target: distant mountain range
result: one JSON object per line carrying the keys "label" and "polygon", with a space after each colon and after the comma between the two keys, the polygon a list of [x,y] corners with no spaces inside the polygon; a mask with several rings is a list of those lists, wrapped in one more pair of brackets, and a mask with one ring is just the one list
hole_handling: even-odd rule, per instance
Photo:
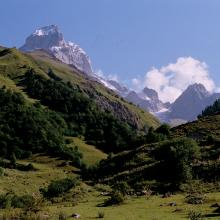
{"label": "distant mountain range", "polygon": [[132,91],[125,86],[113,80],[106,79],[95,74],[92,68],[91,60],[84,50],[78,45],[70,41],[66,41],[56,25],[49,25],[35,30],[26,40],[24,45],[19,49],[23,51],[29,52],[42,49],[64,63],[73,66],[82,73],[87,75],[89,78],[102,84],[106,87],[114,91],[128,101],[138,106],[143,109],[152,113],[158,117],[161,121],[177,125],[185,122],[195,120],[197,117],[205,107],[212,104],[216,99],[220,98],[220,93],[210,94],[202,84],[195,84],[191,85],[172,103],[164,103],[159,99],[158,94],[155,90],[146,87],[140,92]]}
{"label": "distant mountain range", "polygon": [[144,109],[149,111],[158,117],[161,121],[173,124],[175,125],[190,121],[196,120],[198,115],[208,106],[214,103],[215,99],[220,99],[220,93],[209,93],[206,89],[203,84],[193,84],[188,87],[173,103],[164,103],[158,99],[158,95],[156,91],[148,88],[144,88],[142,92],[138,93],[131,91],[125,98],[129,101],[134,103],[140,107]]}

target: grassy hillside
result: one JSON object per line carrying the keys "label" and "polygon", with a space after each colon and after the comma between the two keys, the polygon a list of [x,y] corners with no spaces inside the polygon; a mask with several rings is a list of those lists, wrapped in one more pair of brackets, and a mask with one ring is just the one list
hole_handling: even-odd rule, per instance
{"label": "grassy hillside", "polygon": [[179,126],[173,129],[174,136],[185,136],[193,138],[199,140],[206,140],[207,137],[211,135],[217,138],[220,138],[220,116],[218,113],[217,115],[213,115],[202,117],[195,121],[185,124]]}
{"label": "grassy hillside", "polygon": [[100,160],[105,159],[107,158],[107,154],[97,149],[95,146],[85,143],[85,141],[77,137],[68,137],[70,138],[66,138],[72,142],[67,146],[74,147],[78,147],[79,151],[83,153],[83,160],[86,164],[90,165],[94,165],[100,161]]}
{"label": "grassy hillside", "polygon": [[[219,173],[220,169],[219,157],[220,153],[219,145],[220,141],[220,115],[213,115],[209,116],[203,117],[196,121],[179,126],[171,129],[169,133],[159,130],[163,133],[153,131],[149,132],[145,140],[146,144],[138,148],[123,152],[112,156],[100,163],[91,175],[91,178],[95,181],[112,184],[118,181],[126,182],[129,186],[136,190],[137,183],[154,191],[170,191],[180,189],[182,183],[200,179],[207,182],[218,186],[220,177]],[[167,133],[168,135],[163,136]],[[183,173],[179,176],[182,171]],[[177,179],[174,178],[175,175]]]}
{"label": "grassy hillside", "polygon": [[[146,125],[149,125],[155,127],[159,126],[159,121],[149,113],[143,110],[119,97],[112,91],[108,89],[101,84],[93,80],[91,82],[91,78],[85,77],[77,70],[72,67],[62,63],[55,58],[40,50],[27,54],[34,58],[34,59],[46,72],[48,69],[48,64],[59,77],[66,81],[69,81],[80,86],[82,88],[90,95],[93,94],[93,98],[102,99],[103,102],[98,102],[101,100],[97,100],[97,103],[100,104],[100,107],[103,107],[103,103],[109,102],[111,104],[106,107],[117,106],[118,109],[112,109],[117,116],[117,111],[121,112],[120,111],[120,106],[125,106],[123,113],[129,117],[130,115],[130,120],[135,124],[140,128]],[[119,118],[123,117],[122,113]]]}
{"label": "grassy hillside", "polygon": [[0,190],[0,194],[6,193],[12,190],[14,192],[19,195],[20,194],[32,194],[34,193],[39,194],[39,188],[47,186],[52,180],[64,178],[73,172],[78,170],[71,165],[60,166],[64,161],[57,158],[51,158],[42,154],[36,154],[29,158],[24,160],[18,160],[17,162],[20,164],[27,165],[31,163],[37,171],[22,171],[14,169],[4,168],[4,173],[0,179],[0,184],[1,188]]}
{"label": "grassy hillside", "polygon": [[219,126],[220,118],[220,100],[216,100],[211,106],[207,106],[198,117],[198,120],[188,123],[179,126],[175,128],[173,128],[173,135],[176,136],[185,136],[193,138],[199,141],[204,141],[211,137],[215,139],[219,139],[220,137],[220,124]]}
{"label": "grassy hillside", "polygon": [[153,116],[149,113],[144,111],[120,98],[112,91],[106,88],[101,84],[97,82],[92,80],[84,75],[78,72],[77,70],[70,66],[62,63],[53,57],[41,50],[28,54],[24,54],[13,48],[14,49],[10,49],[4,50],[0,53],[0,73],[3,75],[8,76],[12,79],[17,83],[20,78],[25,74],[27,70],[31,68],[35,70],[35,72],[41,75],[46,78],[48,78],[48,70],[50,69],[59,77],[65,82],[70,82],[74,85],[78,86],[89,96],[95,100],[99,107],[105,110],[107,109],[113,112],[113,113],[118,119],[127,121],[140,129],[144,127],[144,126],[151,127],[151,126],[156,127],[159,125],[159,121]]}
{"label": "grassy hillside", "polygon": [[24,92],[22,87],[16,85],[14,81],[7,77],[2,75],[0,75],[0,87],[4,87],[4,86],[8,89],[12,91],[17,93],[21,93],[25,98],[25,100],[31,103],[35,103],[37,100],[31,98]]}
{"label": "grassy hillside", "polygon": [[1,75],[8,77],[9,77],[16,82],[18,81],[19,77],[21,77],[25,74],[27,70],[31,68],[36,69],[37,72],[45,77],[47,77],[47,74],[36,64],[34,60],[27,56],[28,55],[23,54],[16,49],[14,48],[10,49],[5,49],[0,51],[0,71]]}
{"label": "grassy hillside", "polygon": [[40,50],[29,54],[20,53],[16,48],[5,49],[0,51],[0,85],[4,86],[14,92],[22,94],[26,101],[33,104],[38,102],[52,110],[57,112],[64,119],[67,124],[67,129],[64,134],[71,136],[83,135],[92,145],[100,147],[108,152],[111,151],[115,152],[130,147],[135,147],[135,140],[141,132],[145,132],[148,127],[158,127],[159,121],[150,114],[127,102],[116,94],[99,83],[79,72],[72,67],[64,64],[60,62],[48,54]]}

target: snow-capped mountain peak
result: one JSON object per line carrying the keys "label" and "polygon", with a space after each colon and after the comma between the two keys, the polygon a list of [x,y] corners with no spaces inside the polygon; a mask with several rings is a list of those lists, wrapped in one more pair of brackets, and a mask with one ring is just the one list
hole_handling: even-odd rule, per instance
{"label": "snow-capped mountain peak", "polygon": [[101,83],[106,87],[114,91],[120,95],[124,96],[128,94],[128,89],[124,86],[120,85],[118,82],[111,80],[106,79],[95,74],[92,69],[91,61],[89,57],[86,53],[80,46],[73,42],[65,40],[57,25],[50,25],[43,27],[39,28],[32,33],[26,40],[24,45],[20,49],[27,52],[29,51],[33,51],[38,49],[42,49],[50,53],[59,60],[67,64],[72,65],[82,72],[90,76],[92,79]]}
{"label": "snow-capped mountain peak", "polygon": [[51,34],[58,32],[59,32],[58,27],[57,25],[51,25],[47,26],[40,28],[36,30],[34,30],[36,31],[32,34],[38,36],[43,36]]}
{"label": "snow-capped mountain peak", "polygon": [[71,65],[72,65],[78,69],[82,72],[88,74],[88,75],[93,73],[91,62],[89,57],[83,49],[78,45],[74,43],[69,41],[65,41],[63,35],[60,31],[57,25],[50,25],[38,29],[33,32],[26,40],[25,43],[20,49],[24,51],[33,51],[37,49],[43,49],[55,56],[58,59],[64,63]]}

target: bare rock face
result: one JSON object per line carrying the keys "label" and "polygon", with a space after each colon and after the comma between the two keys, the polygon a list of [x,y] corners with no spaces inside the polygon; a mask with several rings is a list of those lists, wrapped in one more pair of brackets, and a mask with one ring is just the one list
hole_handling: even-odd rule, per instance
{"label": "bare rock face", "polygon": [[202,84],[193,84],[188,87],[175,101],[172,105],[171,107],[171,111],[169,116],[172,118],[180,118],[189,121],[195,120],[205,107],[211,104],[213,104],[209,101],[212,96],[206,89]]}
{"label": "bare rock face", "polygon": [[125,86],[114,80],[108,80],[107,82],[114,87],[116,92],[121,96],[124,97],[129,93],[129,89]]}
{"label": "bare rock face", "polygon": [[146,87],[139,93],[137,93],[134,91],[129,92],[127,96],[125,97],[126,99],[127,100],[137,105],[143,109],[149,111],[154,114],[165,109],[166,111],[167,109],[167,105],[161,101],[159,100],[157,92],[154,90]]}
{"label": "bare rock face", "polygon": [[58,59],[64,63],[71,65],[72,65],[78,69],[82,72],[89,75],[93,73],[91,63],[89,56],[85,53],[85,51],[76,44],[71,42],[67,42],[65,41],[62,33],[61,33],[56,25],[49,25],[51,26],[46,26],[38,29],[34,32],[26,39],[25,43],[20,49],[20,50],[28,52],[29,51],[33,51],[39,49],[43,49],[50,53]]}

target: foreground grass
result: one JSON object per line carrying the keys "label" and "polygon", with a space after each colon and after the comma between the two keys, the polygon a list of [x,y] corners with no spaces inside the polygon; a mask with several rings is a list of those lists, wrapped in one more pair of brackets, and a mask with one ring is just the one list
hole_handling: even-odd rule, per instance
{"label": "foreground grass", "polygon": [[[136,198],[131,198],[121,205],[120,206],[102,207],[103,202],[105,201],[106,197],[102,196],[98,192],[94,191],[89,193],[85,195],[83,200],[81,200],[78,204],[74,206],[70,204],[65,203],[58,203],[42,207],[41,214],[42,216],[45,215],[50,217],[47,219],[55,220],[59,219],[59,214],[62,213],[68,217],[65,219],[73,219],[72,215],[76,213],[80,214],[80,219],[85,220],[94,219],[98,219],[98,213],[104,213],[104,220],[177,220],[188,219],[188,213],[193,210],[202,213],[202,214],[206,220],[220,220],[220,215],[213,214],[213,211],[216,209],[209,207],[214,203],[218,202],[220,198],[220,193],[208,194],[209,201],[202,205],[189,205],[184,202],[185,195],[175,195],[169,198],[162,198],[159,196],[153,196],[149,198],[142,197]],[[20,211],[18,210],[0,210],[0,216],[4,213],[15,213]],[[171,206],[168,204],[175,201],[178,206]]]}
{"label": "foreground grass", "polygon": [[[49,212],[54,214],[56,217],[61,211],[70,217],[73,213],[78,213],[81,215],[81,219],[85,220],[92,219],[96,219],[99,212],[104,212],[104,219],[109,220],[147,220],[175,220],[188,219],[188,215],[189,211],[193,210],[201,212],[204,215],[213,215],[214,208],[209,207],[214,203],[220,200],[220,193],[212,194],[207,194],[208,202],[202,205],[189,205],[184,202],[185,195],[175,195],[169,198],[162,198],[159,196],[153,196],[148,199],[144,197],[135,198],[131,198],[123,204],[119,206],[104,207],[100,207],[106,198],[107,197],[100,196],[97,192],[93,193],[88,196],[81,202],[77,205],[73,207],[68,207],[52,206],[48,207]],[[211,219],[215,220],[220,219],[220,215],[216,216],[215,215],[210,217],[205,217],[205,219]],[[173,203],[171,202],[176,202],[177,206],[170,206],[169,203]]]}
{"label": "foreground grass", "polygon": [[[200,205],[190,205],[185,202],[186,195],[182,194],[174,195],[168,198],[163,198],[159,195],[155,195],[148,197],[129,197],[122,205],[116,206],[103,207],[104,202],[109,197],[101,195],[101,193],[96,186],[94,187],[89,186],[82,182],[77,188],[72,190],[54,202],[46,201],[43,204],[40,208],[40,212],[36,215],[48,216],[48,219],[55,220],[59,219],[59,215],[62,211],[70,220],[73,213],[78,213],[81,215],[80,219],[85,220],[98,219],[98,213],[104,213],[104,219],[108,220],[175,220],[188,219],[188,215],[189,211],[194,210],[203,214],[206,220],[219,220],[220,216],[214,213],[215,208],[210,207],[215,203],[219,203],[220,199],[220,193],[210,193],[206,194],[207,198],[204,204]],[[29,160],[17,161],[20,163],[27,164],[31,162],[37,170],[35,171],[20,171],[12,169],[4,169],[4,176],[0,176],[0,194],[6,193],[12,191],[19,195],[29,194],[30,195],[39,195],[39,188],[48,186],[48,185],[52,180],[65,178],[70,175],[72,176],[78,170],[68,165],[61,165],[64,162],[56,158],[52,158],[42,155],[35,155]],[[17,209],[0,209],[0,219],[3,214],[18,216],[21,210]],[[176,206],[171,206],[170,203],[176,203]]]}
{"label": "foreground grass", "polygon": [[4,176],[0,176],[0,194],[6,193],[12,191],[19,195],[20,194],[28,194],[39,193],[39,188],[47,186],[51,180],[57,179],[64,178],[68,175],[73,173],[76,169],[70,166],[65,166],[61,167],[60,165],[63,161],[59,160],[56,158],[51,158],[46,156],[40,155],[34,155],[31,159],[27,160],[21,160],[17,162],[26,165],[30,163],[38,170],[34,171],[21,171],[13,169],[4,169]]}

